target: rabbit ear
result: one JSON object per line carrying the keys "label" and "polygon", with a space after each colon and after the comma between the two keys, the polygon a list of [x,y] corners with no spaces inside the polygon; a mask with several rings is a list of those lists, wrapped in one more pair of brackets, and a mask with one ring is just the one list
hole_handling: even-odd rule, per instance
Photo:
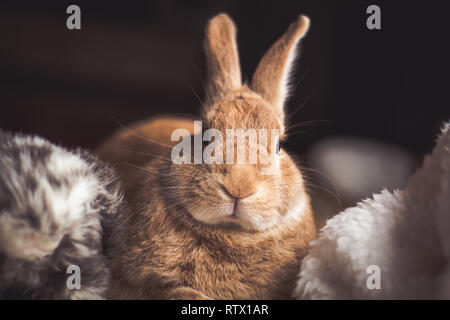
{"label": "rabbit ear", "polygon": [[253,76],[251,83],[251,89],[260,94],[263,98],[281,111],[282,111],[285,100],[288,94],[289,78],[289,73],[296,55],[296,47],[298,42],[307,32],[310,24],[309,19],[305,16],[299,16],[297,20],[291,24],[283,36],[277,40],[265,54],[259,63]]}
{"label": "rabbit ear", "polygon": [[210,20],[206,29],[206,37],[204,46],[206,55],[207,62],[208,82],[206,88],[206,97],[210,105],[221,98],[230,91],[241,87],[241,72],[239,63],[239,59],[236,41],[236,29],[234,23],[228,15],[221,13]]}

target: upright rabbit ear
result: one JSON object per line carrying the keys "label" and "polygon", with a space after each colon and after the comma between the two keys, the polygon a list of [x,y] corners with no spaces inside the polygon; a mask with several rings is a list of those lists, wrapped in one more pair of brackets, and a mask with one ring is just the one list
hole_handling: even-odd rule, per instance
{"label": "upright rabbit ear", "polygon": [[283,110],[283,106],[289,91],[289,75],[294,59],[295,61],[297,43],[307,32],[310,24],[309,19],[305,16],[299,16],[297,20],[291,24],[283,36],[277,40],[274,44],[265,54],[258,65],[251,81],[251,89],[260,94],[268,102],[281,111]]}
{"label": "upright rabbit ear", "polygon": [[208,104],[212,104],[229,92],[235,89],[240,88],[242,84],[238,53],[236,42],[236,29],[234,23],[228,15],[221,13],[210,20],[206,29],[205,50],[207,61],[208,82],[206,86],[206,97]]}

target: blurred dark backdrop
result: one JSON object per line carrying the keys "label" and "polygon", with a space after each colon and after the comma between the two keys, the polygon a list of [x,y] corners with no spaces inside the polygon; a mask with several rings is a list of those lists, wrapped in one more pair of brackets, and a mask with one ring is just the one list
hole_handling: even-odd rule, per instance
{"label": "blurred dark backdrop", "polygon": [[[291,123],[305,122],[290,138],[286,148],[301,156],[307,156],[310,148],[322,138],[339,135],[347,135],[372,139],[404,148],[419,159],[431,149],[442,122],[450,118],[449,78],[450,64],[448,14],[444,1],[322,1],[315,0],[277,1],[190,1],[186,0],[132,1],[2,1],[0,7],[0,128],[38,134],[65,145],[93,148],[120,126],[113,118],[126,125],[133,121],[163,113],[197,113],[200,105],[196,95],[203,97],[202,80],[206,77],[202,48],[203,29],[208,18],[221,11],[227,11],[237,23],[240,56],[245,79],[249,79],[260,57],[301,12],[313,20],[310,32],[302,44],[301,56],[296,68],[295,91],[289,102],[290,112],[303,105],[291,118]],[[382,30],[371,31],[366,28],[366,7],[371,4],[380,5],[382,13]],[[79,32],[66,29],[66,7],[74,3],[81,7],[82,28]]]}
{"label": "blurred dark backdrop", "polygon": [[[450,118],[449,88],[450,60],[447,13],[442,2],[378,1],[198,1],[131,1],[127,2],[99,1],[59,1],[2,1],[0,8],[0,128],[39,134],[67,145],[93,147],[119,126],[110,115],[124,124],[160,113],[196,113],[200,105],[194,93],[203,97],[202,82],[205,76],[202,46],[203,28],[208,18],[221,11],[227,11],[237,23],[241,61],[245,78],[249,79],[259,59],[265,51],[299,13],[310,15],[312,22],[311,31],[303,43],[295,79],[296,89],[288,104],[291,111],[304,102],[302,108],[291,118],[291,122],[315,121],[312,126],[299,128],[302,133],[291,136],[287,147],[305,155],[309,147],[324,136],[343,134],[367,137],[399,145],[419,155],[430,150],[441,122]],[[382,9],[382,30],[370,31],[365,26],[367,5],[377,3]],[[71,4],[80,5],[82,12],[82,31],[66,30],[66,7]]]}

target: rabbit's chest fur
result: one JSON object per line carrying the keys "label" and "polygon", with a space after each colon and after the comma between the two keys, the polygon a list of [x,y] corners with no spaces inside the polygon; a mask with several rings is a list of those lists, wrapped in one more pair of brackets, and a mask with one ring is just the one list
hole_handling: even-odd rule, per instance
{"label": "rabbit's chest fur", "polygon": [[[214,299],[290,299],[304,249],[309,241],[315,237],[315,229],[308,226],[313,223],[311,213],[304,214],[305,219],[282,227],[275,227],[263,232],[252,232],[204,225],[195,221],[189,214],[174,207],[164,199],[164,193],[158,188],[152,188],[154,182],[148,181],[139,187],[140,192],[129,196],[130,202],[137,205],[130,206],[129,218],[126,229],[127,234],[121,252],[116,259],[115,279],[123,279],[113,283],[112,296],[116,298],[161,299],[170,298],[170,290],[179,287],[187,287],[197,290],[207,297]],[[152,196],[143,198],[143,194]]]}

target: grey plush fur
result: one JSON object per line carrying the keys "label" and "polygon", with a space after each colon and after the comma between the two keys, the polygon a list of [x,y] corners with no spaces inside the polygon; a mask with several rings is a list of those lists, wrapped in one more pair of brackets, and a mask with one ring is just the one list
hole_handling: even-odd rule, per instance
{"label": "grey plush fur", "polygon": [[[108,258],[115,238],[111,233],[113,223],[119,223],[122,198],[118,177],[111,168],[86,151],[77,149],[72,151],[55,145],[46,140],[36,136],[14,135],[0,131],[0,299],[102,299],[109,283]],[[81,273],[81,289],[71,289],[67,288],[67,279],[72,275],[66,271],[69,265],[79,266]]]}

